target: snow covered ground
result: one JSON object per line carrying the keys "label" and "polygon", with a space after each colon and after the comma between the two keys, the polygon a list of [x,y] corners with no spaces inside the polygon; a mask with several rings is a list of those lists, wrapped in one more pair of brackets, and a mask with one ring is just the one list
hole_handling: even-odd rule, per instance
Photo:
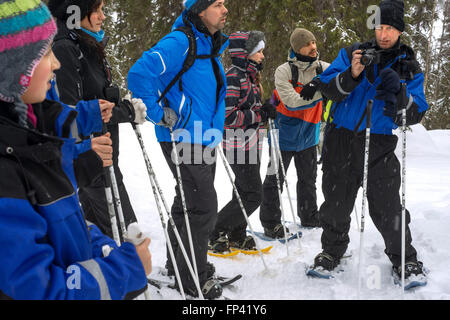
{"label": "snow covered ground", "polygon": [[[418,252],[419,258],[430,271],[427,286],[405,293],[405,299],[450,299],[450,134],[450,130],[426,131],[422,125],[415,125],[407,138],[407,208],[411,212],[412,220],[410,227],[412,231],[413,243]],[[239,255],[231,259],[209,257],[209,261],[215,264],[217,273],[224,276],[230,276],[240,273],[244,276],[237,284],[237,290],[225,289],[223,294],[232,299],[290,300],[317,299],[357,299],[358,281],[357,277],[360,236],[353,212],[350,236],[351,240],[348,251],[353,256],[344,260],[345,270],[332,280],[321,280],[308,278],[305,274],[305,267],[312,264],[315,255],[321,251],[321,229],[309,230],[302,230],[303,236],[300,241],[296,240],[289,242],[289,258],[285,245],[277,242],[269,254],[264,255],[265,261],[270,270],[269,274],[263,273],[264,267],[259,255],[251,256]],[[165,241],[159,216],[140,148],[134,133],[130,125],[121,124],[120,166],[124,175],[124,180],[137,216],[143,230],[152,240],[150,247],[154,266],[164,266],[166,258]],[[366,218],[363,273],[368,277],[362,284],[361,299],[402,299],[401,289],[393,284],[391,273],[391,265],[384,252],[384,244],[381,236],[376,230],[367,213]],[[175,182],[165,162],[159,145],[156,141],[152,124],[146,123],[141,129],[149,156],[170,207],[174,194]],[[220,210],[232,197],[232,187],[222,163],[218,162],[215,182]],[[293,200],[296,200],[295,191],[296,177],[293,164],[288,171],[288,179]],[[164,299],[182,299],[175,290],[164,289],[161,292]],[[250,218],[254,230],[262,231],[258,210]],[[267,169],[268,151],[266,143],[261,171],[263,180]],[[317,184],[318,205],[324,201],[321,189],[321,171],[320,169]],[[283,196],[286,219],[292,221],[286,191]],[[359,214],[361,206],[361,189],[356,203]],[[401,159],[401,144],[398,143],[397,156]],[[268,246],[267,242],[260,241],[260,246]],[[155,293],[153,299],[161,299]]]}

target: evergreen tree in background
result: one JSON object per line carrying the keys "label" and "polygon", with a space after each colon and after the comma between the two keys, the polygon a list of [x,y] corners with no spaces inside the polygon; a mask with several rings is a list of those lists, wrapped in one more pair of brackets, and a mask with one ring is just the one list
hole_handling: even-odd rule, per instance
{"label": "evergreen tree in background", "polygon": [[[369,5],[378,5],[380,0],[226,0],[225,5],[230,12],[224,33],[229,34],[233,32],[247,30],[260,30],[265,33],[267,41],[263,74],[264,98],[269,98],[274,88],[274,74],[277,67],[287,60],[290,34],[297,27],[306,28],[315,34],[321,59],[332,63],[340,49],[353,43],[366,41],[374,38],[374,30],[367,27],[367,21],[374,12],[368,12]],[[427,129],[450,128],[449,94],[450,90],[450,65],[449,61],[450,51],[449,21],[450,11],[448,0],[405,0],[405,16],[406,28],[401,40],[415,50],[425,76],[425,90],[430,109],[423,121]],[[126,87],[126,76],[130,68],[141,55],[171,30],[173,24],[183,9],[183,0],[106,0],[105,12],[107,16],[104,28],[110,39],[107,49],[108,58],[113,69],[113,78],[123,89],[124,94]],[[227,50],[223,57],[225,70],[232,64]]]}

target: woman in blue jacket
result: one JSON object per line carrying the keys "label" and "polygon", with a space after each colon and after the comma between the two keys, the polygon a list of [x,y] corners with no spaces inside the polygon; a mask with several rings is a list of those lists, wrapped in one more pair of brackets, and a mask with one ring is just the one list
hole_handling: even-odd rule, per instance
{"label": "woman in blue jacket", "polygon": [[[117,248],[113,240],[103,235],[95,225],[86,226],[74,185],[73,164],[75,139],[69,137],[74,114],[65,112],[59,103],[45,99],[53,73],[60,65],[51,50],[51,43],[56,31],[56,26],[46,6],[38,0],[21,1],[25,4],[19,7],[13,2],[0,0],[0,23],[6,27],[6,34],[0,36],[0,64],[5,76],[0,86],[0,293],[0,299],[121,299],[134,296],[145,288],[147,283],[146,276],[150,271],[151,265],[148,247],[149,240],[136,247],[128,242]],[[114,248],[107,257],[103,256],[102,250],[105,245]]]}

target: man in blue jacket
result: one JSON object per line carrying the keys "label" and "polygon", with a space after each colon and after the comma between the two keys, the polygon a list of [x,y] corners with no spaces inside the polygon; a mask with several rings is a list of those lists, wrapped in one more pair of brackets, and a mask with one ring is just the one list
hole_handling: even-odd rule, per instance
{"label": "man in blue jacket", "polygon": [[[220,57],[229,41],[221,32],[225,24],[228,11],[225,7],[223,0],[188,0],[183,3],[186,9],[176,21],[171,32],[140,58],[131,69],[128,75],[128,86],[134,97],[141,98],[147,107],[147,119],[155,124],[156,135],[168,164],[175,178],[177,177],[175,164],[171,157],[172,151],[171,131],[173,130],[175,142],[178,142],[177,151],[183,160],[180,166],[182,181],[186,202],[200,283],[205,298],[215,298],[221,295],[220,285],[211,283],[211,268],[207,263],[208,238],[215,224],[218,206],[214,182],[215,169],[214,148],[222,139],[225,115],[226,79]],[[181,251],[176,244],[173,231],[169,226],[169,233],[174,250],[184,289],[189,295],[198,296],[197,291]],[[176,30],[181,27],[191,28],[197,51],[197,57],[194,63],[170,89],[162,100],[162,94],[169,84],[183,68],[184,62],[190,51],[189,39],[186,33]],[[177,185],[175,198],[171,211],[185,248],[189,248],[187,229],[185,223],[179,188]],[[167,265],[169,274],[173,274],[173,268],[169,258]]]}
{"label": "man in blue jacket", "polygon": [[[423,84],[424,76],[421,71],[412,49],[401,42],[400,36],[405,26],[403,18],[404,7],[403,2],[382,0],[380,4],[381,23],[375,27],[375,39],[362,44],[355,44],[340,51],[338,56],[331,65],[321,76],[321,91],[330,99],[336,102],[334,107],[333,123],[329,126],[325,140],[323,162],[323,182],[322,187],[325,200],[320,209],[320,219],[323,230],[321,241],[323,252],[316,256],[314,263],[314,270],[324,269],[330,271],[336,268],[345,252],[349,242],[350,217],[358,191],[362,184],[366,119],[366,106],[369,99],[374,99],[372,114],[367,197],[368,197],[370,216],[385,241],[385,252],[393,265],[394,276],[401,276],[401,206],[399,192],[401,182],[400,173],[400,164],[394,153],[398,138],[391,132],[401,124],[401,109],[407,108],[407,125],[419,123],[428,108],[424,93]],[[413,246],[409,226],[410,217],[407,211],[406,224],[406,266],[405,279],[412,275],[423,276],[422,263],[417,260],[417,253]],[[381,54],[373,62],[363,65],[361,59],[363,50],[374,48]],[[406,89],[401,90],[401,83],[406,83]]]}

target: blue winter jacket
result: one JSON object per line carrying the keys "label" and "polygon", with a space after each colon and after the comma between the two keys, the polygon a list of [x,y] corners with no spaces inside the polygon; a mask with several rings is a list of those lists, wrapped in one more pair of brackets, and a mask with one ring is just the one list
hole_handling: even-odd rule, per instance
{"label": "blue winter jacket", "polygon": [[[0,299],[122,299],[128,294],[144,288],[147,282],[143,266],[133,244],[125,243],[119,249],[113,240],[103,235],[95,225],[86,226],[74,186],[74,173],[69,173],[74,156],[75,139],[67,137],[59,138],[54,136],[56,118],[52,117],[51,123],[38,118],[38,127],[43,129],[43,133],[20,127],[4,116],[4,112],[0,116],[0,292]],[[108,245],[114,249],[107,258],[103,257],[102,250],[103,245]],[[67,120],[61,131],[67,133]],[[44,106],[49,103],[52,107],[54,102],[45,101]]]}
{"label": "blue winter jacket", "polygon": [[78,114],[76,118],[76,127],[74,124],[75,133],[72,129],[72,135],[74,138],[83,137],[87,138],[93,133],[102,132],[103,127],[103,123],[100,111],[99,102],[98,100],[83,101],[79,101],[76,106],[72,107],[61,102],[56,84],[54,80],[52,80],[50,89],[47,93],[47,99],[59,102],[65,109],[64,113],[68,113],[72,110],[76,110]]}
{"label": "blue winter jacket", "polygon": [[[200,144],[213,147],[222,141],[225,115],[226,78],[220,56],[214,58],[219,67],[223,84],[217,96],[217,83],[211,59],[197,59],[194,64],[182,77],[183,92],[179,90],[179,81],[171,88],[166,96],[170,107],[177,113],[178,121],[173,129],[176,141],[183,141],[187,143]],[[147,119],[156,124],[163,119],[163,103],[156,103],[162,92],[182,68],[185,59],[188,52],[189,44],[187,36],[182,31],[175,31],[168,34],[152,48],[144,53],[142,57],[134,64],[128,74],[128,87],[134,97],[141,98],[147,106]],[[211,55],[213,48],[212,37],[199,31],[188,21],[196,37],[197,55]],[[159,126],[155,126],[156,135],[159,142],[171,142],[170,129]],[[186,10],[174,23],[172,31],[184,25],[183,18],[186,14]],[[224,41],[217,54],[222,54],[228,45],[228,39],[221,35]]]}
{"label": "blue winter jacket", "polygon": [[[59,137],[63,137],[68,134],[70,138],[75,139],[66,142],[62,147],[64,153],[66,152],[73,153],[73,162],[82,158],[81,154],[85,154],[85,158],[93,159],[93,155],[87,155],[87,152],[92,152],[91,138],[87,139],[93,133],[101,132],[103,128],[103,119],[102,121],[98,100],[83,101],[79,101],[75,107],[70,106],[61,102],[55,81],[51,80],[51,89],[47,91],[47,99],[57,102],[59,111],[58,116],[54,119],[55,135]],[[73,164],[69,161],[64,161],[63,166],[64,170],[73,183],[75,190],[78,190],[78,184],[74,175]],[[92,164],[95,162],[90,162],[90,176],[93,176],[95,171],[100,171]],[[66,124],[69,121],[71,121],[70,130]],[[83,163],[87,160],[79,160]],[[84,176],[79,178],[84,180]],[[74,117],[76,121],[73,121]],[[67,133],[64,132],[67,129]]]}
{"label": "blue winter jacket", "polygon": [[[356,45],[340,50],[339,55],[325,72],[321,74],[320,79],[325,85],[324,94],[337,103],[333,108],[333,123],[339,128],[344,128],[354,131],[361,119],[362,121],[357,131],[365,130],[366,126],[366,116],[363,117],[369,98],[374,101],[372,113],[372,122],[371,133],[378,134],[392,135],[392,131],[398,127],[393,118],[384,115],[383,110],[385,103],[383,100],[378,100],[374,99],[377,87],[381,84],[380,71],[387,68],[392,68],[398,72],[403,59],[408,62],[410,69],[404,74],[400,74],[401,82],[406,82],[407,86],[406,99],[407,117],[412,119],[408,123],[409,125],[420,121],[428,107],[425,97],[423,85],[424,76],[419,67],[412,50],[405,45],[399,44],[399,54],[386,63],[384,67],[380,70],[380,66],[376,64],[366,68],[357,80],[353,79],[351,75],[351,62],[352,52],[359,48]],[[413,76],[411,77],[404,77],[405,74]]]}

